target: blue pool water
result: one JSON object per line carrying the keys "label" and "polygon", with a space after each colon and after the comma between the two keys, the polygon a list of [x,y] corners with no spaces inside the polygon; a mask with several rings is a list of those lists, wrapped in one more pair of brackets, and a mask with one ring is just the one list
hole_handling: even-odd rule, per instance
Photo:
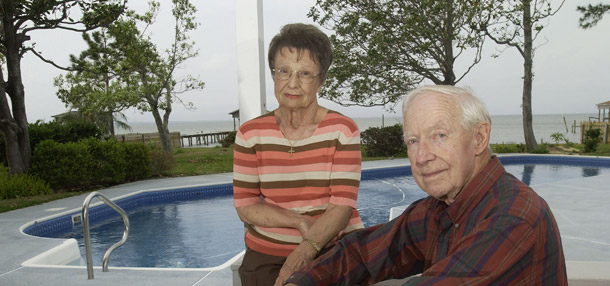
{"label": "blue pool water", "polygon": [[[112,253],[109,266],[142,267],[179,267],[194,268],[218,266],[237,254],[244,249],[243,238],[244,228],[232,205],[232,195],[220,194],[202,199],[188,198],[148,203],[143,203],[129,211],[130,224],[132,228],[127,242]],[[399,167],[363,172],[358,202],[358,207],[366,227],[387,221],[391,207],[409,204],[425,196],[410,175],[410,167]],[[597,163],[572,161],[559,165],[555,161],[529,162],[523,165],[523,161],[512,158],[501,158],[507,171],[528,184],[532,185],[604,174],[610,174],[610,161],[606,160],[601,164]],[[122,220],[117,216],[105,216],[92,223],[91,236],[94,265],[101,265],[101,257],[109,246],[121,239],[123,228]],[[84,246],[81,228],[77,226],[68,231],[52,233],[45,236],[63,238],[77,238],[84,256]]]}
{"label": "blue pool water", "polygon": [[[243,242],[243,223],[239,220],[233,207],[231,195],[199,200],[184,200],[166,204],[150,205],[129,213],[131,228],[129,238],[125,244],[112,253],[109,266],[163,267],[198,268],[219,266],[244,249]],[[121,239],[123,231],[123,223],[121,218],[114,218],[92,228],[90,232],[94,265],[101,265],[103,254],[110,246]],[[72,237],[77,239],[83,255],[85,254],[82,228],[76,228],[74,232],[63,235],[64,239]]]}

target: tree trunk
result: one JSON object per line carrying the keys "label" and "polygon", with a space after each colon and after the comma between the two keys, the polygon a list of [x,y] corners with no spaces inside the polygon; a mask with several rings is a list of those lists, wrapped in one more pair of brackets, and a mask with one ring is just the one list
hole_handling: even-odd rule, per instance
{"label": "tree trunk", "polygon": [[[18,142],[19,142],[18,138],[19,128],[16,121],[11,117],[6,95],[5,84],[0,84],[0,134],[2,134],[4,141],[6,157],[10,173],[14,174],[23,172],[28,169],[22,157]],[[0,79],[3,79],[2,71],[0,69]]]}
{"label": "tree trunk", "polygon": [[444,53],[445,57],[443,61],[442,66],[444,77],[442,84],[449,85],[455,85],[456,78],[454,70],[454,55],[453,51],[454,45],[454,39],[453,35],[455,31],[453,24],[454,18],[454,5],[453,0],[446,0],[445,3],[446,7],[445,24],[445,33],[443,45],[444,49]]}
{"label": "tree trunk", "polygon": [[531,0],[523,0],[524,47],[524,67],[523,90],[522,106],[523,118],[524,137],[526,145],[527,152],[531,152],[534,150],[538,149],[538,145],[534,135],[532,123],[532,108],[531,104],[533,75],[533,45],[532,30],[531,7]]}
{"label": "tree trunk", "polygon": [[168,127],[168,120],[166,119],[168,115],[167,111],[164,115],[164,118],[162,118],[157,108],[152,108],[151,110],[156,124],[159,136],[162,149],[167,152],[172,152],[172,145]]}
{"label": "tree trunk", "polygon": [[[14,24],[11,20],[13,15],[9,14],[10,11],[4,11],[2,14],[2,25],[4,37],[5,57],[8,76],[6,82],[4,82],[4,75],[0,72],[0,78],[2,87],[0,87],[0,121],[0,129],[6,145],[7,161],[10,173],[13,174],[24,172],[31,166],[31,151],[28,126],[25,105],[25,94],[22,82],[20,60],[21,62],[20,47],[24,39],[17,38],[24,35],[16,33]],[[11,104],[10,109],[7,100],[7,94],[10,98]]]}

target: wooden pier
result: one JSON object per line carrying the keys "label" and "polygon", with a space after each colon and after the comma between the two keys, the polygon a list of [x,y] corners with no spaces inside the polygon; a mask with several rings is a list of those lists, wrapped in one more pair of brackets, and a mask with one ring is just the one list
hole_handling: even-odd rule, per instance
{"label": "wooden pier", "polygon": [[211,144],[218,143],[226,137],[232,132],[226,131],[224,132],[220,132],[200,134],[188,135],[181,135],[180,141],[181,141],[181,147],[200,146],[204,145],[206,146]]}

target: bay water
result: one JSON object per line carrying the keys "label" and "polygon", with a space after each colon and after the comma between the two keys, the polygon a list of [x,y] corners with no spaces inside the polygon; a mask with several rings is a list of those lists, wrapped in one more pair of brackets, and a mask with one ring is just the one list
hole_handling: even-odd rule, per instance
{"label": "bay water", "polygon": [[[597,116],[597,114],[547,114],[543,115],[533,115],[533,126],[535,138],[539,142],[555,143],[550,136],[555,133],[562,133],[565,138],[574,143],[580,143],[580,121],[589,121],[589,117]],[[491,144],[510,143],[525,143],[524,136],[522,119],[522,115],[496,115],[492,117]],[[239,120],[234,121],[230,120],[208,121],[170,121],[169,126],[170,132],[180,132],[181,135],[189,135],[231,131],[236,130],[239,126]],[[380,127],[389,126],[402,123],[402,118],[398,117],[389,117],[370,118],[353,118],[359,127],[361,132],[371,127]],[[117,129],[117,134],[138,133],[152,133],[157,132],[156,125],[152,122],[128,122],[132,130]],[[574,124],[576,124],[575,133],[572,133]]]}

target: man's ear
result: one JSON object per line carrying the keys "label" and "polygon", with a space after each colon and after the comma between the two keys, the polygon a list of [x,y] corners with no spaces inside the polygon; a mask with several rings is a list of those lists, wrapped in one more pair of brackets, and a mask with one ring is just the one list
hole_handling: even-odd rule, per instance
{"label": "man's ear", "polygon": [[475,146],[476,155],[479,155],[483,153],[487,148],[489,144],[491,128],[490,124],[487,122],[479,122],[475,128],[473,134]]}

